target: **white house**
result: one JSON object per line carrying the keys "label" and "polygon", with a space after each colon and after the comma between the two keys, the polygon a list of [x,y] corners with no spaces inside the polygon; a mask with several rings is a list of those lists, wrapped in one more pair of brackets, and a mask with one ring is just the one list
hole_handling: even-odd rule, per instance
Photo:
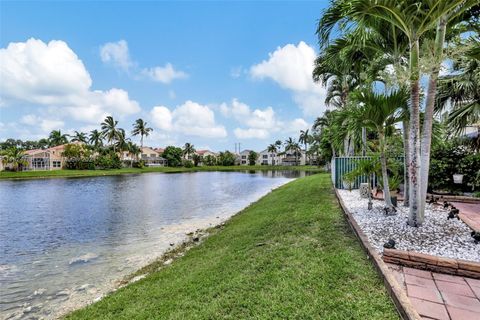
{"label": "white house", "polygon": [[251,150],[245,149],[247,150],[244,150],[237,155],[238,163],[238,164],[243,165],[249,165],[248,156],[252,150]]}
{"label": "white house", "polygon": [[259,156],[256,162],[257,165],[279,165],[281,162],[281,158],[278,154],[277,152],[270,152],[266,149],[260,152],[259,151]]}

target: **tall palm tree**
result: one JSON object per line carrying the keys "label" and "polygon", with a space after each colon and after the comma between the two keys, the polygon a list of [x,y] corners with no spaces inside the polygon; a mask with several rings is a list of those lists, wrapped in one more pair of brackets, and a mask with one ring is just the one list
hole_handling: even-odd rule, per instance
{"label": "tall palm tree", "polygon": [[60,145],[68,143],[68,135],[66,134],[62,134],[60,130],[52,130],[50,134],[48,139],[49,143],[49,147],[57,146]]}
{"label": "tall palm tree", "polygon": [[85,133],[77,131],[74,131],[74,135],[72,137],[71,141],[74,142],[78,142],[87,143],[87,135]]}
{"label": "tall palm tree", "polygon": [[189,143],[185,143],[183,150],[183,155],[187,158],[185,159],[189,159],[189,157],[191,154],[195,153],[196,149],[195,151],[194,145],[193,145]]}
{"label": "tall palm tree", "polygon": [[118,135],[118,131],[117,127],[118,121],[114,120],[112,116],[107,116],[103,122],[101,124],[102,135],[113,148],[113,149],[115,153],[116,148],[115,143],[116,140]]}
{"label": "tall palm tree", "polygon": [[90,132],[90,133],[88,142],[96,149],[97,149],[103,145],[103,136],[101,132],[96,129],[95,129]]}
{"label": "tall palm tree", "polygon": [[277,145],[273,143],[274,144],[270,144],[267,148],[267,152],[271,153],[270,154],[270,156],[272,160],[272,164],[275,164],[273,159],[274,157],[274,155],[276,155],[278,151]]}
{"label": "tall palm tree", "polygon": [[299,139],[299,143],[303,143],[305,148],[304,150],[305,152],[305,156],[307,156],[308,143],[311,141],[311,137],[309,134],[309,129],[305,129],[307,130],[301,130],[300,133]]}
{"label": "tall palm tree", "polygon": [[151,131],[152,133],[153,129],[154,128],[148,127],[147,126],[147,122],[146,122],[142,119],[137,119],[134,125],[133,124],[134,130],[133,128],[132,135],[135,136],[140,135],[141,137],[141,148],[143,148],[143,139],[144,137],[148,137]]}
{"label": "tall palm tree", "polygon": [[293,152],[293,153],[295,157],[295,164],[298,165],[298,156],[301,151],[301,148],[298,142],[297,142],[291,137],[289,137],[285,142],[285,152],[289,151]]}
{"label": "tall palm tree", "polygon": [[[478,4],[478,0],[446,0],[440,1],[426,0],[422,1],[406,0],[402,1],[380,0],[334,0],[320,20],[317,31],[321,47],[328,45],[332,31],[336,25],[342,25],[355,24],[365,28],[371,27],[375,21],[383,20],[388,22],[403,32],[409,41],[409,51],[408,74],[410,88],[409,129],[409,158],[410,202],[409,225],[418,226],[423,223],[425,198],[424,193],[428,179],[429,156],[431,139],[431,128],[433,120],[433,103],[435,96],[438,71],[442,62],[445,36],[447,24],[462,15],[473,6]],[[421,142],[420,135],[420,44],[435,30],[434,56],[429,75],[429,87],[427,91],[426,114]],[[419,152],[422,144],[422,154]]]}
{"label": "tall palm tree", "polygon": [[[126,150],[124,151],[128,151],[130,154],[134,155],[138,162],[138,156],[141,152],[141,148],[137,145],[131,141],[127,141],[126,146]],[[130,167],[133,167],[133,158],[131,158],[130,163]]]}
{"label": "tall palm tree", "polygon": [[116,143],[115,142],[114,147],[120,151],[129,151],[130,144],[129,146],[128,142],[130,142],[130,139],[126,137],[126,134],[124,129],[120,128],[116,130],[116,135],[115,139]]}
{"label": "tall palm tree", "polygon": [[22,166],[27,164],[28,162],[24,159],[25,153],[23,150],[14,146],[2,152],[2,161],[4,165],[11,164],[13,168],[14,171],[18,171],[18,169]]}

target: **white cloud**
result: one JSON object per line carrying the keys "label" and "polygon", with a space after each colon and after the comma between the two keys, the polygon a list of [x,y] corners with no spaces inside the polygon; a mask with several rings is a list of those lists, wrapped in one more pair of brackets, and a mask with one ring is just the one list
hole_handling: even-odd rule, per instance
{"label": "white cloud", "polygon": [[117,42],[110,42],[106,43],[100,47],[100,56],[102,61],[106,63],[110,63],[124,71],[128,71],[134,64],[131,59],[129,53],[128,45],[125,40],[121,40]]}
{"label": "white cloud", "polygon": [[153,122],[159,129],[186,135],[208,138],[223,138],[227,136],[227,132],[224,126],[216,124],[214,112],[208,107],[189,100],[172,110],[164,106],[157,106],[152,109],[150,114],[151,114]]}
{"label": "white cloud", "polygon": [[48,112],[53,116],[58,117],[72,118],[76,120],[94,123],[98,123],[108,114],[119,117],[136,113],[140,111],[140,105],[135,101],[130,99],[128,93],[124,90],[115,88],[105,91],[91,90],[92,80],[83,63],[64,41],[53,40],[48,43],[32,38],[25,42],[11,43],[5,48],[0,49],[0,99],[7,106],[20,103],[35,104],[41,107],[46,107]]}
{"label": "white cloud", "polygon": [[158,128],[162,130],[168,131],[172,130],[172,114],[168,108],[164,106],[156,106],[151,110],[150,114],[153,122],[156,126]]}
{"label": "white cloud", "polygon": [[249,105],[239,101],[237,99],[233,99],[230,104],[222,103],[219,107],[220,112],[226,117],[232,117],[240,124],[244,126],[243,128],[238,127],[234,131],[235,136],[240,139],[267,139],[271,137],[271,135],[281,132],[286,133],[292,133],[309,128],[309,124],[304,119],[298,118],[291,121],[280,121],[272,107],[267,107],[263,109],[256,109],[252,110]]}
{"label": "white cloud", "polygon": [[240,139],[266,139],[270,137],[270,135],[268,131],[264,129],[252,128],[244,129],[240,128],[236,128],[234,131],[235,136]]}
{"label": "white cloud", "polygon": [[304,42],[302,40],[298,45],[288,44],[283,47],[278,47],[273,53],[269,53],[269,59],[255,65],[250,68],[250,74],[252,78],[261,80],[268,78],[276,82],[283,88],[292,92],[294,100],[303,111],[305,115],[313,116],[317,116],[321,114],[325,111],[325,89],[319,84],[314,82],[312,78],[312,74],[314,67],[314,61],[316,57],[315,50]]}
{"label": "white cloud", "polygon": [[27,114],[22,117],[20,121],[23,124],[25,124],[30,126],[34,126],[41,129],[42,132],[46,134],[50,133],[53,130],[58,130],[63,128],[64,126],[64,122],[60,120],[54,119],[49,119],[41,117],[31,114]]}
{"label": "white cloud", "polygon": [[154,68],[143,69],[142,73],[150,78],[155,81],[167,84],[171,83],[174,79],[183,79],[188,78],[188,74],[182,71],[175,70],[171,63],[167,63],[164,67],[152,67]]}

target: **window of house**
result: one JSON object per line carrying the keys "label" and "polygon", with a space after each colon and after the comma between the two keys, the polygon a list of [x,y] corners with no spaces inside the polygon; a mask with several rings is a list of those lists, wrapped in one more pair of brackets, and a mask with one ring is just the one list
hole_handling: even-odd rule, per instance
{"label": "window of house", "polygon": [[263,159],[268,159],[268,155],[263,155]]}
{"label": "window of house", "polygon": [[243,154],[242,159],[246,159],[246,156],[244,155]]}
{"label": "window of house", "polygon": [[146,158],[147,156],[147,154],[142,154],[142,158]]}
{"label": "window of house", "polygon": [[61,161],[53,161],[52,164],[53,167],[56,168],[60,168],[61,166]]}

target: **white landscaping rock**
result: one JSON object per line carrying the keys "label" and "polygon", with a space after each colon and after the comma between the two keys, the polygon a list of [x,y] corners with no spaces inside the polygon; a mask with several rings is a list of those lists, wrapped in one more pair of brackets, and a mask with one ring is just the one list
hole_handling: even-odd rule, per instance
{"label": "white landscaping rock", "polygon": [[358,190],[337,190],[344,203],[368,239],[370,243],[379,253],[383,252],[383,244],[392,238],[396,243],[395,248],[401,250],[408,250],[438,256],[480,262],[480,244],[476,245],[470,234],[472,230],[460,220],[454,219],[447,220],[448,210],[439,205],[426,204],[425,215],[425,220],[422,226],[418,228],[407,226],[408,210],[400,201],[396,215],[386,216],[383,211],[384,201],[373,200],[373,209],[368,211],[367,206],[368,200],[361,198]]}

